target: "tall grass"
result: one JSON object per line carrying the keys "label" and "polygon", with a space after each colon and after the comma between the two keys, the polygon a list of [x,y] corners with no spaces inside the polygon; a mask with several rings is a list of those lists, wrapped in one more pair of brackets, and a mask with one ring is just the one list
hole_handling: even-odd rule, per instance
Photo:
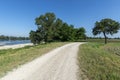
{"label": "tall grass", "polygon": [[0,51],[0,77],[1,77],[6,74],[6,73],[14,68],[17,68],[18,66],[30,61],[46,53],[55,48],[63,45],[67,43],[64,42],[59,42],[55,43],[43,44],[42,45],[34,46],[28,46],[23,48],[15,49],[1,50]]}
{"label": "tall grass", "polygon": [[[116,50],[115,48],[119,48],[120,48],[120,47],[120,43],[112,43],[105,45],[101,43],[88,43],[86,44],[82,44],[84,45],[80,46],[79,54],[78,55],[79,65],[81,69],[85,76],[86,75],[89,79],[90,80],[120,80],[120,56],[115,54],[114,52],[116,52]],[[117,52],[120,52],[120,49],[119,50],[117,49],[118,50]]]}

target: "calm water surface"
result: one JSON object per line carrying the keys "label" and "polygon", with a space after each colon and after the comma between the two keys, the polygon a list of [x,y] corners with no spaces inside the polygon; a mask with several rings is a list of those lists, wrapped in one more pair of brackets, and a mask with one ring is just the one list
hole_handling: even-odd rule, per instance
{"label": "calm water surface", "polygon": [[9,40],[11,41],[0,40],[0,46],[7,45],[11,45],[20,44],[31,43],[31,41],[29,40]]}

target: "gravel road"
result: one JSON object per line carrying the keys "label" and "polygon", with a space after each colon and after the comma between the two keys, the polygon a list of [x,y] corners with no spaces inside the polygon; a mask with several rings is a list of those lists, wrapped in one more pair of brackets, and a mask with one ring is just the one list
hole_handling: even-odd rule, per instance
{"label": "gravel road", "polygon": [[69,44],[68,44],[64,46],[58,48],[34,60],[33,61],[23,65],[18,68],[19,69],[14,69],[13,71],[8,73],[7,75],[0,79],[1,80],[77,80],[78,67],[77,64],[77,54],[79,47],[80,44],[83,44],[81,43],[71,43]]}

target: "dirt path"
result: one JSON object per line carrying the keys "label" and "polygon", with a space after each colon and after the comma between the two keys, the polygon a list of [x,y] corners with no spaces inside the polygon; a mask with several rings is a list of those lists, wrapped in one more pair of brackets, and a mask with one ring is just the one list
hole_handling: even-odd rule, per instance
{"label": "dirt path", "polygon": [[77,80],[77,74],[78,70],[77,61],[77,56],[78,48],[81,43],[70,43],[72,44],[68,44],[62,47],[56,49],[52,51],[47,54],[42,56],[31,62],[24,65],[17,69],[12,72],[8,73],[6,76],[1,79],[0,80]]}

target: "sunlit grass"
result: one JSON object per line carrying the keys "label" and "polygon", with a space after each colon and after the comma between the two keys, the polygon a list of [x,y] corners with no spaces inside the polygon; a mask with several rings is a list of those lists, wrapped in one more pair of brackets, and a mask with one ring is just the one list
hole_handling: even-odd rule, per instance
{"label": "sunlit grass", "polygon": [[18,66],[30,61],[48,52],[53,49],[61,46],[68,43],[64,42],[55,42],[56,43],[41,44],[43,45],[33,46],[28,46],[23,48],[15,49],[1,50],[0,51],[0,75],[1,77],[6,74],[6,73],[14,68],[17,68]]}
{"label": "sunlit grass", "polygon": [[110,43],[106,45],[102,43],[88,43],[86,44],[82,44],[84,45],[80,46],[79,57],[78,56],[79,62],[79,66],[81,67],[82,71],[84,74],[85,75],[91,80],[120,80],[120,56],[116,54],[116,52],[119,53],[120,51],[120,43]]}

